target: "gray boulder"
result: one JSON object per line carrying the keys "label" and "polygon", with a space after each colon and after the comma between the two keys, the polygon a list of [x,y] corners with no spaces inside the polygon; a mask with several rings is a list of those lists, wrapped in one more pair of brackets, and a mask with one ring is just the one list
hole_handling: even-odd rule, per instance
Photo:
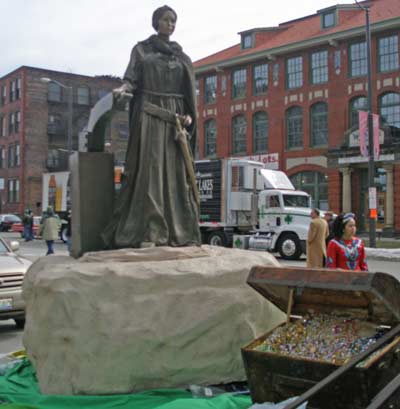
{"label": "gray boulder", "polygon": [[204,246],[203,247],[130,249],[90,253],[77,260],[59,256],[41,258],[33,264],[27,273],[23,286],[23,293],[27,309],[26,324],[23,341],[29,358],[34,365],[42,394],[103,394],[126,393],[153,388],[185,387],[189,384],[215,384],[245,379],[240,350],[245,344],[275,326],[284,319],[283,314],[246,284],[246,278],[253,265],[280,265],[269,253]]}

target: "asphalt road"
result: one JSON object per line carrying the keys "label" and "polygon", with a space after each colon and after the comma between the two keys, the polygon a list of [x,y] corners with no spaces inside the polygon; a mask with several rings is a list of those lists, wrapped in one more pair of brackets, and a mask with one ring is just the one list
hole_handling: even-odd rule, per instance
{"label": "asphalt road", "polygon": [[[23,331],[16,329],[13,320],[9,320],[5,321],[0,321],[0,355],[23,348],[22,339]],[[20,249],[19,254],[28,258],[33,261],[39,257],[44,256],[46,252],[46,244],[41,240],[37,240],[25,243],[17,234],[11,233],[3,233],[3,237],[7,240],[18,240],[20,243]],[[377,260],[368,260],[370,272],[384,272],[392,274],[400,281],[400,263],[396,262]],[[55,244],[55,254],[60,255],[68,255],[67,249],[65,244],[60,241]],[[305,266],[305,258],[299,261],[288,261],[282,260],[277,257],[280,262],[284,265],[290,265]]]}

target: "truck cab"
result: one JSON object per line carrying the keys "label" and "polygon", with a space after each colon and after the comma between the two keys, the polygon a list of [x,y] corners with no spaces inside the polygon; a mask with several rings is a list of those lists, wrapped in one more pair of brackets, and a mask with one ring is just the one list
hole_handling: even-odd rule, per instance
{"label": "truck cab", "polygon": [[[306,192],[297,190],[295,188],[285,173],[281,171],[261,169],[260,174],[264,182],[264,190],[258,193],[258,218],[259,222],[258,226],[259,234],[253,238],[252,243],[255,247],[260,246],[263,241],[266,244],[265,238],[268,237],[269,242],[268,247],[272,250],[279,252],[282,257],[286,259],[298,259],[302,253],[305,253],[306,242],[310,220],[311,202],[311,198]],[[264,237],[258,244],[257,237]]]}

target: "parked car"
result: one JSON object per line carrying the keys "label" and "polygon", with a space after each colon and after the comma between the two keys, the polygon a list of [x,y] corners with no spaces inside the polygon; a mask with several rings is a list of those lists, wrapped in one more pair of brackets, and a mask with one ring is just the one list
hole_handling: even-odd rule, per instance
{"label": "parked car", "polygon": [[6,232],[10,230],[12,225],[15,223],[20,223],[22,222],[21,218],[16,215],[12,214],[4,214],[0,215],[0,231]]}
{"label": "parked car", "polygon": [[[40,222],[41,220],[41,216],[34,216],[33,219],[33,233],[35,238],[38,238],[38,234]],[[12,233],[13,232],[16,232],[21,234],[21,237],[23,237],[23,233],[24,229],[22,221],[21,223],[14,223],[11,228]]]}
{"label": "parked car", "polygon": [[1,237],[0,240],[0,320],[14,319],[15,322],[18,328],[23,328],[25,321],[25,305],[22,296],[22,285],[25,273],[32,263],[31,261],[18,255],[14,252],[19,249],[19,243],[16,241],[12,241],[9,246]]}

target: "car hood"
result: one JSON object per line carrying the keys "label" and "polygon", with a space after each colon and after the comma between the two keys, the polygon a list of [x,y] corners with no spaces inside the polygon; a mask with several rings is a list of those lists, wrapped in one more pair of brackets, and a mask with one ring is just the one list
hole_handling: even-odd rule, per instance
{"label": "car hood", "polygon": [[25,273],[32,263],[30,260],[24,258],[17,255],[13,253],[0,253],[0,275],[3,273],[18,273],[20,272]]}

